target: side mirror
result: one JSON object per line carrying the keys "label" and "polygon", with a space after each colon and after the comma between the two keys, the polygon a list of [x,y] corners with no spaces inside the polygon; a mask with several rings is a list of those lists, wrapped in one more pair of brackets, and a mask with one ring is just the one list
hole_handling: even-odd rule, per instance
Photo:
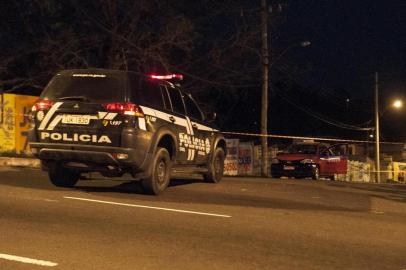
{"label": "side mirror", "polygon": [[214,122],[216,120],[217,116],[218,115],[214,112],[211,112],[207,114],[207,121],[210,122]]}

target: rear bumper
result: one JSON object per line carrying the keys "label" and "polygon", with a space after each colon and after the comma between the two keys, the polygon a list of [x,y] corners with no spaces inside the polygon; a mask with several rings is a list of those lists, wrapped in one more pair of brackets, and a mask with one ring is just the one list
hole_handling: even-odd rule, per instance
{"label": "rear bumper", "polygon": [[272,164],[271,167],[271,172],[272,176],[277,177],[283,176],[292,177],[296,177],[300,178],[307,177],[312,177],[314,173],[316,168],[316,164],[301,164],[299,165],[297,164],[286,167],[293,167],[293,169],[286,169],[285,170],[286,166],[282,164]]}
{"label": "rear bumper", "polygon": [[[109,166],[118,170],[134,172],[135,173],[148,170],[148,160],[151,156],[145,150],[129,148],[113,147],[87,145],[67,144],[44,143],[31,142],[30,146],[35,156],[46,163],[55,161],[61,163],[74,167],[77,163],[77,169],[85,171],[101,171]],[[118,159],[116,154],[125,154],[129,157],[125,159]]]}

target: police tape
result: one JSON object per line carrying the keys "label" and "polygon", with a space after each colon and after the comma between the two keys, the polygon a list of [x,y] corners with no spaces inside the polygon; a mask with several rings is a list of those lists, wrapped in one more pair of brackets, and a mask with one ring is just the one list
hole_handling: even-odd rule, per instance
{"label": "police tape", "polygon": [[[293,139],[306,140],[325,141],[336,142],[357,143],[375,143],[375,141],[362,140],[342,139],[315,137],[295,136],[283,135],[267,134],[251,133],[231,132],[225,131],[221,131],[222,134],[235,135],[243,136],[258,137],[278,138],[283,139]],[[398,142],[382,142],[381,140],[380,144],[402,145],[405,145],[406,143]]]}
{"label": "police tape", "polygon": [[[375,142],[376,141],[363,140],[341,139],[328,138],[318,137],[296,136],[284,135],[269,134],[251,133],[235,132],[225,131],[221,131],[222,134],[256,137],[266,137],[270,138],[289,139],[309,140],[322,141],[336,142],[355,143],[365,143],[374,144]],[[16,113],[14,113],[0,112],[0,116],[15,116],[32,117],[32,114]],[[398,142],[382,142],[381,140],[380,144],[401,145],[405,145],[406,143]]]}

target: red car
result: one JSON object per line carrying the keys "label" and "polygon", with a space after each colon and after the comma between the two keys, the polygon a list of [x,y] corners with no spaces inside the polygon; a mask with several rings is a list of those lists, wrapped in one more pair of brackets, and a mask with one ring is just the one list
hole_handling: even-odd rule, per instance
{"label": "red car", "polygon": [[329,145],[322,143],[297,143],[292,145],[285,151],[277,155],[277,157],[272,160],[271,171],[272,177],[278,178],[283,176],[299,178],[311,177],[311,178],[316,180],[320,177],[328,178],[334,180],[337,174],[347,174],[347,157],[336,154],[332,151],[337,149],[338,145],[329,146]]}

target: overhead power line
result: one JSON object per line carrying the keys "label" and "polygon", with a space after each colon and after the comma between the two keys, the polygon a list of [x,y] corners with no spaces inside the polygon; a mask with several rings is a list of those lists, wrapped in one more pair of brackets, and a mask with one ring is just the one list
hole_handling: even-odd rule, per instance
{"label": "overhead power line", "polygon": [[305,108],[299,105],[295,102],[290,99],[280,91],[278,91],[280,97],[292,105],[309,115],[325,123],[341,128],[351,130],[364,131],[368,131],[373,129],[374,128],[369,128],[361,127],[340,122],[340,121],[329,119],[325,116],[323,116],[307,108]]}

